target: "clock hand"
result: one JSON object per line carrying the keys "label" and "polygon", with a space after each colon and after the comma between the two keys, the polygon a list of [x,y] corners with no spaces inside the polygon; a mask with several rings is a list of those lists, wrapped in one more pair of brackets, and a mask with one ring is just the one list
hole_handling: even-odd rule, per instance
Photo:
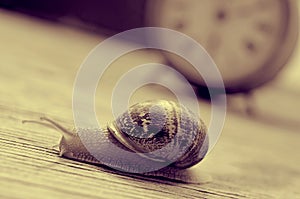
{"label": "clock hand", "polygon": [[222,43],[222,40],[220,34],[216,32],[212,32],[212,33],[208,35],[206,47],[207,52],[214,58],[218,51]]}

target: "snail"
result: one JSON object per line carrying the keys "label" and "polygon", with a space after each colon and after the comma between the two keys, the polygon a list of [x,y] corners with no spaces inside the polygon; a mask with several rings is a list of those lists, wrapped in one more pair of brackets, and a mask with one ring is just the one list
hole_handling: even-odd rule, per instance
{"label": "snail", "polygon": [[52,120],[45,117],[41,117],[42,122],[37,122],[47,125],[51,125],[60,131],[62,135],[58,148],[60,156],[75,160],[98,165],[104,165],[124,173],[138,173],[139,175],[159,177],[185,182],[200,183],[208,180],[207,176],[197,173],[193,173],[191,167],[200,162],[206,154],[208,149],[208,139],[206,127],[202,120],[195,115],[183,105],[172,101],[162,100],[153,100],[136,104],[130,107],[126,112],[122,114],[104,128],[98,129],[88,129],[80,128],[70,131]]}

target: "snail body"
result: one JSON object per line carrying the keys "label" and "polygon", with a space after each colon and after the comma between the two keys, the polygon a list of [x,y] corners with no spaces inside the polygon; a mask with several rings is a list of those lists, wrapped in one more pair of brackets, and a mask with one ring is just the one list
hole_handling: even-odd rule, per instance
{"label": "snail body", "polygon": [[[189,172],[189,168],[200,162],[204,157],[208,149],[208,138],[204,123],[189,110],[185,107],[175,102],[163,100],[158,100],[154,101],[148,101],[131,106],[126,112],[121,115],[113,122],[108,124],[107,127],[100,129],[86,129],[80,128],[69,131],[55,122],[47,118],[40,118],[53,125],[62,132],[62,137],[59,144],[59,152],[60,156],[88,163],[103,165],[128,173],[144,173],[142,175],[159,176],[175,180],[188,182],[199,181]],[[88,142],[88,146],[84,144]],[[123,154],[129,154],[128,156]]]}

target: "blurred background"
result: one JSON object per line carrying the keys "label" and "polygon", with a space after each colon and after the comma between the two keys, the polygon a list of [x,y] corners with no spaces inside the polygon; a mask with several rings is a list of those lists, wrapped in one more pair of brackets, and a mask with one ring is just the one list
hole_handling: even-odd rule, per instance
{"label": "blurred background", "polygon": [[[163,189],[162,198],[169,198],[175,195],[193,198],[201,194],[204,198],[229,196],[227,198],[299,198],[300,173],[299,169],[300,87],[300,44],[298,38],[299,27],[298,0],[84,0],[0,0],[0,158],[0,198],[40,198],[46,196],[50,198],[76,198],[94,198],[103,197],[103,193],[113,197],[121,195],[125,198],[159,196],[158,191]],[[93,48],[108,37],[125,30],[148,26],[153,26],[169,28],[187,34],[202,45],[215,62],[223,78],[226,90],[228,110],[222,134],[212,153],[195,168],[214,177],[211,183],[200,185],[186,185],[162,183],[158,184],[138,178],[125,177],[105,172],[98,172],[100,168],[57,157],[57,153],[51,150],[61,137],[54,130],[37,125],[21,125],[23,119],[37,119],[42,115],[49,117],[69,128],[73,127],[72,96],[74,82],[80,66]],[[115,60],[105,72],[100,81],[96,93],[96,112],[101,124],[105,124],[113,119],[111,108],[113,90],[119,79],[131,69],[142,64],[151,63],[162,63],[178,70],[191,82],[197,94],[202,118],[209,127],[211,116],[211,106],[205,82],[189,63],[174,54],[150,49],[129,53]],[[151,99],[177,99],[168,88],[156,85],[148,85],[135,90],[129,100],[130,104]],[[142,79],[153,78],[168,80],[180,89],[180,80],[166,71],[154,71],[146,73],[139,73],[136,78]],[[163,38],[157,37],[165,45],[172,45],[196,58],[200,56],[190,46]],[[120,47],[134,45],[128,41],[118,41],[114,47]],[[128,99],[116,99],[121,104]],[[213,91],[218,91],[219,87],[213,87]],[[82,100],[87,97],[82,93]]]}
{"label": "blurred background", "polygon": [[[231,94],[229,98],[229,109],[263,121],[276,124],[280,123],[289,127],[297,127],[299,122],[297,115],[300,107],[298,100],[300,85],[298,81],[300,75],[298,50],[299,46],[297,42],[298,30],[298,1],[288,0],[219,1],[199,0],[182,1],[178,0],[151,1],[143,0],[121,0],[99,1],[94,0],[82,1],[74,1],[64,0],[60,1],[16,0],[0,0],[0,6],[4,9],[34,17],[40,20],[62,25],[68,27],[74,27],[100,36],[104,38],[129,29],[147,26],[156,26],[170,28],[185,33],[200,43],[207,51],[219,68],[225,84],[226,91]],[[208,95],[205,82],[193,69],[187,62],[180,58],[165,52],[160,52],[155,55],[159,60],[179,70],[194,86],[200,98],[207,98]],[[176,48],[182,49],[193,55],[193,49],[182,44],[178,44]],[[116,67],[114,73],[121,70],[125,71],[124,66]],[[162,76],[156,78],[167,78],[166,73]],[[165,43],[167,38],[160,38]],[[148,57],[152,52],[147,52]],[[272,106],[268,103],[272,100]],[[283,115],[281,110],[285,110]],[[282,109],[278,110],[279,105]]]}

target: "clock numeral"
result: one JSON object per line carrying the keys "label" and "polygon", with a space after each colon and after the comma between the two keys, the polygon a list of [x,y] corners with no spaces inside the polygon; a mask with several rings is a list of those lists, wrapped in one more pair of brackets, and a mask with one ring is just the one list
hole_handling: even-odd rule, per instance
{"label": "clock numeral", "polygon": [[257,48],[255,44],[253,44],[255,43],[251,41],[247,41],[245,44],[245,46],[248,52],[255,53],[257,52]]}
{"label": "clock numeral", "polygon": [[261,32],[268,34],[272,34],[274,30],[273,26],[269,25],[271,24],[263,23],[258,23],[257,25],[257,29]]}
{"label": "clock numeral", "polygon": [[225,9],[221,9],[217,11],[216,15],[216,19],[220,22],[222,22],[226,20],[227,18],[227,14],[228,14]]}
{"label": "clock numeral", "polygon": [[175,24],[174,27],[175,30],[181,31],[185,28],[185,24],[183,22],[179,22]]}

